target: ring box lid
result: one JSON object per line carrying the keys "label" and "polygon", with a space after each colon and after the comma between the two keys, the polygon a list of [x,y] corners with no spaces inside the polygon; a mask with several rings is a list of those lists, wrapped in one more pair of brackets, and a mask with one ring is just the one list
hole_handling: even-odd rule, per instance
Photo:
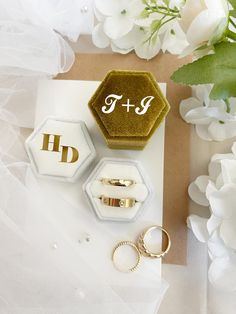
{"label": "ring box lid", "polygon": [[55,117],[47,117],[33,132],[28,138],[25,143],[26,149],[33,169],[36,174],[41,177],[55,179],[63,181],[75,182],[82,172],[88,167],[95,157],[96,155],[95,149],[85,124],[83,121],[66,120]]}
{"label": "ring box lid", "polygon": [[168,102],[162,93],[154,77],[150,72],[114,70],[108,73],[92,97],[89,102],[89,107],[99,126],[106,140],[109,147],[121,149],[143,149],[154,132],[163,120],[170,108]]}

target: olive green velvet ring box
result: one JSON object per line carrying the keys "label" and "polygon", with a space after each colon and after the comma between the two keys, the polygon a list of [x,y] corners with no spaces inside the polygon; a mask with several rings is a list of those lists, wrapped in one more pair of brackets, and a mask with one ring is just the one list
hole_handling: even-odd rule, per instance
{"label": "olive green velvet ring box", "polygon": [[143,149],[157,128],[163,120],[168,112],[170,107],[166,99],[162,93],[154,77],[150,72],[114,70],[108,73],[92,97],[89,102],[89,106],[104,136],[109,147],[115,149]]}

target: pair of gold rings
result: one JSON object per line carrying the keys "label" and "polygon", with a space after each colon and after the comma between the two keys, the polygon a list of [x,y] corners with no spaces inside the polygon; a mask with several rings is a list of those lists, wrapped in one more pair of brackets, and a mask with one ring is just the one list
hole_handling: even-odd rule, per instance
{"label": "pair of gold rings", "polygon": [[[113,250],[112,255],[112,260],[114,265],[116,269],[122,272],[132,272],[136,270],[140,264],[142,256],[152,258],[161,258],[165,256],[169,251],[171,246],[171,240],[169,235],[167,231],[162,227],[157,225],[154,225],[147,228],[140,234],[138,238],[137,243],[135,243],[131,241],[122,241],[117,244]],[[133,265],[129,268],[124,270],[124,269],[119,266],[116,260],[116,255],[120,247],[122,247],[123,246],[129,246],[135,251],[136,255],[136,260],[134,265]],[[166,236],[167,242],[165,250],[158,252],[153,252],[149,250],[146,241],[147,236],[154,230],[161,230],[164,235]]]}
{"label": "pair of gold rings", "polygon": [[[104,205],[113,207],[126,208],[130,208],[134,207],[137,202],[136,199],[132,198],[115,198],[109,197],[102,195],[100,198],[101,201]],[[135,184],[137,183],[133,180],[129,179],[122,179],[106,178],[102,178],[101,180],[102,184],[106,185],[110,185],[112,186],[126,188]]]}

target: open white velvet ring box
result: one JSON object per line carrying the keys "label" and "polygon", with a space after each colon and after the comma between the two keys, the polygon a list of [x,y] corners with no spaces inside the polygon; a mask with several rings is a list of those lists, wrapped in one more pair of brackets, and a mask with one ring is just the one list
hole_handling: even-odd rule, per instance
{"label": "open white velvet ring box", "polygon": [[[145,172],[140,163],[132,160],[115,158],[103,158],[98,164],[93,171],[84,185],[85,192],[98,218],[102,220],[121,221],[127,221],[127,222],[135,220],[138,216],[140,212],[142,212],[149,202],[153,194],[153,189]],[[101,196],[116,199],[131,199],[135,200],[135,204],[133,206],[125,208],[106,205],[101,200]],[[128,180],[133,182],[133,184],[127,187],[117,186],[103,183],[104,180],[115,179]]]}

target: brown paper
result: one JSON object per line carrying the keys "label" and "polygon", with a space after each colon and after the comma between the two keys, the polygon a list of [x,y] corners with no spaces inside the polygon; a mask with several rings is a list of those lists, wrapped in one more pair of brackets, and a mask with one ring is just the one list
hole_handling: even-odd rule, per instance
{"label": "brown paper", "polygon": [[167,117],[166,125],[165,144],[164,186],[164,197],[163,226],[167,229],[170,234],[172,242],[172,248],[164,260],[165,263],[180,264],[186,264],[187,233],[186,220],[188,212],[188,202],[187,187],[189,183],[190,153],[190,127],[181,118],[179,114],[179,104],[181,100],[190,96],[190,89],[173,83],[170,79],[171,73],[188,60],[180,59],[171,55],[167,54],[160,55],[149,61],[142,60],[138,58],[133,54],[124,55],[114,54],[78,54],[71,70],[63,75],[59,75],[58,79],[87,80],[102,80],[108,71],[115,69],[151,71],[159,82],[167,82],[167,98],[171,106],[171,110]]}

